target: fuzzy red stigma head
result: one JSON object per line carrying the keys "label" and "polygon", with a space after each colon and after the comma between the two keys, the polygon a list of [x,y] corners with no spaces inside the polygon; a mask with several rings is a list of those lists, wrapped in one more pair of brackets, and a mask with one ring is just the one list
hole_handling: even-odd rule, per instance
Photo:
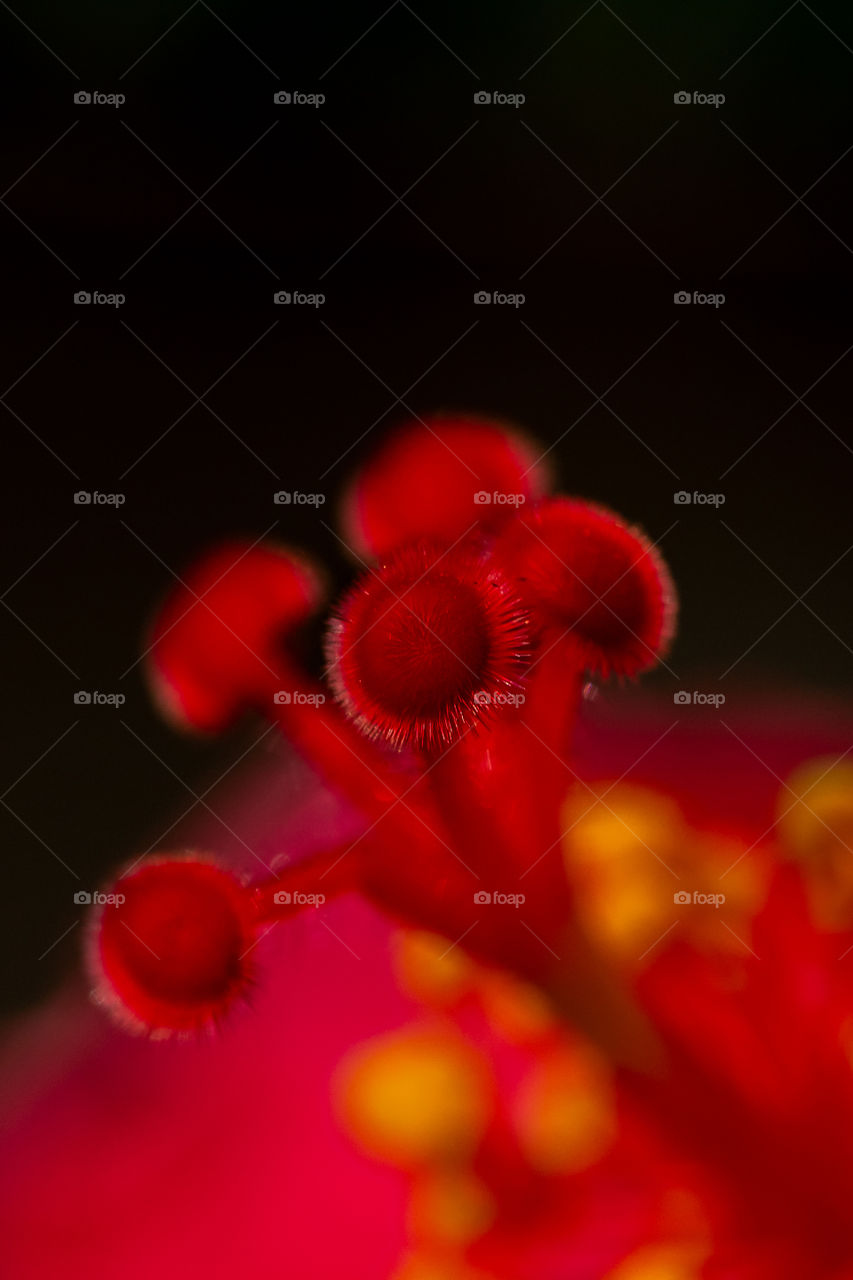
{"label": "fuzzy red stigma head", "polygon": [[151,861],[119,879],[94,924],[89,958],[95,975],[95,995],[119,1021],[134,1030],[157,1037],[195,1032],[214,1025],[251,983],[251,969],[245,956],[254,943],[256,922],[250,895],[232,875],[210,863],[189,858]]}
{"label": "fuzzy red stigma head", "polygon": [[221,730],[274,677],[279,651],[287,632],[303,623],[317,607],[323,595],[321,578],[305,558],[283,547],[233,541],[219,547],[196,564],[165,601],[154,624],[148,662],[149,677],[158,703],[181,726],[204,732]]}
{"label": "fuzzy red stigma head", "polygon": [[465,415],[437,415],[411,423],[392,435],[356,477],[345,498],[342,511],[345,537],[358,553],[367,557],[387,555],[402,543],[424,537],[451,544],[476,524],[485,533],[498,529],[517,508],[543,496],[550,488],[548,469],[540,459],[541,451],[518,430],[500,423]]}
{"label": "fuzzy red stigma head", "polygon": [[396,747],[411,746],[431,753],[442,748],[489,715],[517,685],[527,660],[527,616],[506,580],[480,549],[443,550],[422,542],[404,548],[376,569],[363,575],[339,606],[329,637],[330,678],[344,708],[366,734],[383,737]]}
{"label": "fuzzy red stigma head", "polygon": [[498,540],[495,553],[530,612],[534,626],[570,632],[584,666],[604,677],[612,674],[631,677],[655,665],[666,650],[673,631],[676,599],[670,575],[661,557],[642,532],[625,524],[618,516],[603,508],[568,498],[554,498],[529,511],[522,510]]}

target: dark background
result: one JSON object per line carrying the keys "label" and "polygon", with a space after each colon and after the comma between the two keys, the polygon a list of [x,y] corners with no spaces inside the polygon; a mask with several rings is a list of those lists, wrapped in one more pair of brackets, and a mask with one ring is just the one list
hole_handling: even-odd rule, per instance
{"label": "dark background", "polygon": [[[0,224],[3,273],[0,388],[7,461],[2,473],[4,694],[2,1000],[9,1011],[32,1001],[78,961],[81,912],[72,896],[148,845],[260,736],[252,725],[215,744],[184,741],[158,720],[136,661],[154,603],[199,550],[224,534],[269,532],[312,548],[344,582],[351,564],[327,526],[346,475],[406,413],[460,408],[520,421],[547,446],[569,489],[616,507],[660,539],[682,593],[682,627],[671,661],[684,686],[828,698],[850,695],[850,538],[853,231],[853,9],[838,0],[592,3],[343,5],[77,3],[0,3],[0,81],[4,115]],[[325,508],[274,506],[279,488],[327,493]],[[124,708],[74,706],[76,689],[125,693]],[[523,307],[474,306],[477,289],[525,294]],[[276,290],[323,292],[323,307],[274,305]],[[126,495],[122,508],[73,505],[79,489]],[[74,305],[79,289],[126,295],[122,307]],[[279,89],[327,95],[322,107],[273,104]],[[722,307],[673,304],[677,289],[726,295]],[[724,507],[674,504],[679,489],[725,495]],[[122,107],[74,104],[79,91],[126,94]],[[524,106],[474,104],[475,92],[525,93]],[[723,106],[673,103],[679,90],[726,94]],[[649,683],[669,698],[674,676],[660,670]]]}

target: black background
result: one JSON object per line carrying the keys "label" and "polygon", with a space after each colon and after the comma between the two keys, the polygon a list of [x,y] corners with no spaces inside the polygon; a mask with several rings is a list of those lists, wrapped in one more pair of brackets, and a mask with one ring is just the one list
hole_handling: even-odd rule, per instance
{"label": "black background", "polygon": [[[77,962],[80,912],[72,895],[148,844],[259,736],[253,725],[215,744],[184,741],[162,724],[149,701],[138,659],[155,602],[198,551],[226,533],[271,534],[310,547],[344,583],[352,564],[332,532],[336,499],[350,470],[406,415],[458,408],[520,421],[544,443],[569,489],[616,507],[660,539],[682,593],[682,627],[672,661],[680,676],[728,691],[850,695],[849,637],[853,229],[853,10],[839,2],[545,4],[239,5],[228,2],[69,6],[39,1],[0,10],[4,145],[0,178],[3,279],[0,411],[8,454],[2,475],[4,692],[2,998],[9,1010],[32,1000]],[[123,709],[74,706],[76,689],[125,693]],[[274,506],[280,488],[327,494],[323,508]],[[75,490],[125,494],[122,508],[74,505]],[[276,290],[324,293],[323,307],[274,305]],[[525,294],[522,307],[474,305],[477,289]],[[74,305],[77,290],[125,294],[122,307]],[[726,295],[721,307],[673,304],[677,289]],[[674,504],[679,489],[725,495],[723,507]],[[280,90],[326,94],[323,106],[273,103]],[[121,107],[73,102],[78,91],[126,94]],[[723,106],[674,103],[680,91],[726,94]],[[475,104],[478,91],[526,95],[522,106]],[[669,699],[674,678],[661,670],[649,682]]]}

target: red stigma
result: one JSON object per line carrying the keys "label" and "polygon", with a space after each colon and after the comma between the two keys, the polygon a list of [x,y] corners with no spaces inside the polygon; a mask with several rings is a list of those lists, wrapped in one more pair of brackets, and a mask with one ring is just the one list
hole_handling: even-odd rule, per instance
{"label": "red stigma", "polygon": [[487,533],[499,528],[518,507],[540,498],[547,489],[547,473],[533,444],[520,432],[505,425],[467,416],[435,416],[409,424],[389,438],[356,478],[345,499],[342,521],[346,538],[360,555],[383,556],[405,542],[425,538],[452,544],[475,525]]}
{"label": "red stigma", "polygon": [[479,551],[444,552],[422,543],[405,548],[374,572],[365,573],[340,606],[329,640],[330,674],[338,698],[365,733],[383,737],[396,747],[411,745],[429,752],[446,745],[485,716],[497,695],[517,686],[527,653],[527,618],[504,578]]}
{"label": "red stigma", "polygon": [[555,498],[528,512],[521,511],[500,538],[495,552],[533,618],[543,628],[569,630],[578,646],[583,664],[600,675],[633,676],[655,665],[671,639],[676,603],[674,588],[661,557],[642,532],[627,525],[609,510],[567,498]]}
{"label": "red stigma", "polygon": [[149,661],[149,674],[157,700],[178,724],[201,731],[218,731],[225,727],[248,700],[254,700],[275,678],[280,649],[286,633],[306,620],[316,608],[322,593],[319,577],[304,558],[282,547],[234,542],[223,545],[197,563],[166,599],[154,624]]}
{"label": "red stigma", "polygon": [[113,888],[114,901],[105,906],[99,918],[92,958],[97,974],[96,995],[111,1007],[116,1017],[136,1030],[158,1036],[195,1031],[214,1024],[246,989],[252,975],[245,957],[254,940],[255,916],[249,894],[232,875],[209,863],[189,860],[153,861],[121,878]]}

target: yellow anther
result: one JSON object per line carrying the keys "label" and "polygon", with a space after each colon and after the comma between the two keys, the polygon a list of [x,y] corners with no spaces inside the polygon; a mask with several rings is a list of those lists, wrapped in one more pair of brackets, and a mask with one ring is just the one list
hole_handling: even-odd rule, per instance
{"label": "yellow anther", "polygon": [[616,1136],[616,1118],[608,1070],[602,1061],[590,1050],[577,1048],[552,1055],[536,1066],[520,1092],[517,1116],[517,1128],[520,1142],[531,1165],[540,1172],[551,1174],[574,1172],[586,1168],[604,1155]]}
{"label": "yellow anther", "polygon": [[673,1245],[653,1245],[642,1247],[607,1275],[606,1280],[699,1280],[701,1266],[707,1253],[704,1247],[677,1244]]}
{"label": "yellow anther", "polygon": [[424,931],[400,930],[394,936],[392,942],[392,961],[395,975],[401,987],[414,998],[434,1007],[444,1008],[453,1005],[472,988],[478,969],[461,948],[452,946],[444,937]]}
{"label": "yellow anther", "polygon": [[562,817],[573,864],[579,869],[598,867],[614,862],[622,863],[627,859],[671,861],[678,858],[685,831],[685,824],[679,808],[672,799],[643,787],[619,783],[613,786],[605,783],[592,788],[592,795],[586,787],[573,791],[564,805]]}
{"label": "yellow anther", "polygon": [[829,928],[848,928],[853,920],[853,761],[837,761],[829,758],[810,761],[796,770],[779,796],[777,803],[777,827],[781,843],[788,854],[802,864],[808,876],[813,910],[821,926]]}
{"label": "yellow anther", "polygon": [[846,760],[838,762],[828,759],[816,759],[799,767],[789,779],[787,788],[780,792],[777,804],[779,834],[786,846],[795,856],[820,862],[833,855],[840,846],[846,846],[853,875],[853,762]]}
{"label": "yellow anther", "polygon": [[486,1016],[498,1032],[511,1043],[524,1044],[539,1040],[558,1025],[559,1019],[544,994],[534,986],[501,973],[484,972],[479,984],[479,993]]}
{"label": "yellow anther", "polygon": [[464,1260],[453,1257],[435,1256],[413,1254],[408,1257],[394,1274],[391,1280],[493,1280],[492,1276],[469,1267]]}
{"label": "yellow anther", "polygon": [[495,1204],[487,1188],[474,1174],[464,1170],[437,1170],[425,1174],[415,1183],[409,1209],[410,1223],[413,1236],[427,1243],[458,1246],[466,1245],[483,1234],[495,1218]]}
{"label": "yellow anther", "polygon": [[617,959],[627,963],[636,962],[672,920],[673,892],[680,887],[675,873],[687,844],[685,825],[678,807],[670,799],[640,787],[619,784],[609,789],[603,784],[598,799],[585,790],[573,792],[562,811],[566,870],[576,890],[578,912],[592,939]]}
{"label": "yellow anther", "polygon": [[[743,857],[748,848],[725,834],[689,829],[674,800],[641,787],[618,784],[612,787],[598,786],[598,799],[586,792],[573,792],[562,813],[565,825],[564,854],[567,871],[576,893],[577,911],[591,939],[618,962],[632,967],[658,955],[654,945],[678,923],[680,938],[689,935],[694,943],[715,950],[734,950],[742,955],[751,921],[763,901],[767,879],[766,859],[758,849]],[[724,916],[730,928],[720,926]]]}
{"label": "yellow anther", "polygon": [[335,1083],[338,1105],[343,1124],[358,1143],[370,1153],[393,1164],[409,1167],[463,1161],[477,1145],[490,1118],[492,1106],[492,1081],[486,1062],[468,1045],[454,1034],[433,1030],[397,1032],[360,1045],[343,1060]]}

